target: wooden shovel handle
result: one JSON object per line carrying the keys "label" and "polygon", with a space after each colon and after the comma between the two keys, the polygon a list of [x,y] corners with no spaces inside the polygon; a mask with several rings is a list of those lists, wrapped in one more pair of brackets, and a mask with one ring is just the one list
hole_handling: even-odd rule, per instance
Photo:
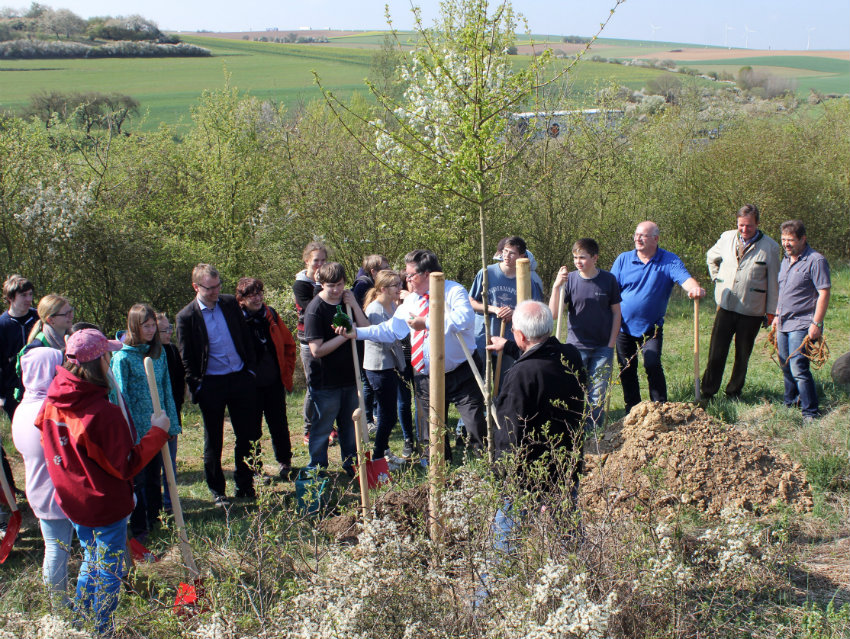
{"label": "wooden shovel handle", "polygon": [[[356,436],[356,448],[358,460],[358,476],[361,494],[361,507],[364,520],[371,519],[371,500],[369,492],[366,459],[366,451],[368,439],[368,429],[365,423],[366,417],[366,409],[362,381],[360,375],[359,357],[356,346],[356,339],[351,339],[353,365],[359,405],[352,415]],[[348,315],[354,325],[354,316],[350,305],[345,305]]]}
{"label": "wooden shovel handle", "polygon": [[[180,543],[181,553],[185,563],[193,579],[199,579],[200,573],[195,562],[193,552],[189,544],[181,505],[168,443],[161,448],[161,454],[166,475],[168,488]],[[154,416],[162,413],[161,403],[157,385],[153,360],[147,356],[144,360],[144,366],[152,402]]]}

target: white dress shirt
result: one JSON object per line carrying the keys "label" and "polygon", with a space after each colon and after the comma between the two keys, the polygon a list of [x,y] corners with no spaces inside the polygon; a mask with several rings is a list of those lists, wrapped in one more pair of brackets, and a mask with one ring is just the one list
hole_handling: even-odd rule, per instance
{"label": "white dress shirt", "polygon": [[[471,353],[475,351],[474,319],[475,315],[470,303],[467,290],[457,282],[445,280],[445,365],[447,374],[466,362],[466,358],[457,336],[461,337]],[[402,339],[412,332],[406,320],[419,314],[421,295],[410,292],[391,318],[382,323],[368,327],[355,327],[357,338],[384,343],[388,343]],[[428,374],[430,370],[430,340],[426,339],[424,347],[424,373]],[[430,319],[426,315],[426,326],[430,329]]]}

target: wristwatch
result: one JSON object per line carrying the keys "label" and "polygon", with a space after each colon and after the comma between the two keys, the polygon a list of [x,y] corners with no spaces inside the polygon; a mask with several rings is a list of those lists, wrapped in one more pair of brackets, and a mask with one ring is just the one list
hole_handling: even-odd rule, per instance
{"label": "wristwatch", "polygon": [[811,323],[819,328],[823,329],[824,325],[824,323],[823,321],[819,322],[816,322],[812,321]]}

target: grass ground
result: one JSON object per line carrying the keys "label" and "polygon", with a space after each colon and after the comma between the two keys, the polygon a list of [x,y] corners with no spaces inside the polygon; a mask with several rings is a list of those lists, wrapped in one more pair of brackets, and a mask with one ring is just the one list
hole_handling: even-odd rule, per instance
{"label": "grass ground", "polygon": [[[849,601],[847,561],[848,519],[850,512],[850,467],[848,463],[850,407],[847,390],[833,385],[828,372],[834,359],[845,351],[850,340],[850,270],[843,268],[833,273],[833,292],[825,336],[833,355],[829,363],[814,374],[826,416],[811,425],[803,427],[798,413],[782,406],[782,376],[763,348],[766,332],[759,335],[750,365],[744,396],[739,403],[720,399],[707,405],[710,414],[756,434],[806,468],[815,499],[815,510],[810,514],[778,513],[795,546],[795,563],[788,566],[788,578],[800,596],[777,609],[775,602],[765,601],[772,614],[794,625],[815,601],[822,608],[833,599],[837,605]],[[195,406],[187,405],[184,414],[184,433],[180,438],[178,460],[180,493],[193,546],[208,551],[230,535],[248,536],[255,506],[237,501],[227,514],[212,505],[204,480],[201,461],[203,440],[200,415]],[[27,510],[21,535],[0,575],[0,612],[31,611],[34,588],[38,590],[42,545],[36,519]],[[665,329],[664,360],[671,402],[693,400],[693,305],[678,294],[670,303]],[[309,459],[302,439],[300,411],[304,393],[296,392],[286,400],[295,466],[304,466]],[[331,452],[334,493],[351,507],[358,502],[355,487],[339,473],[337,446]],[[711,304],[706,303],[700,315],[701,362],[704,366],[713,315]],[[274,480],[265,491],[291,506],[295,503],[294,483]],[[8,422],[2,421],[0,428],[19,486],[23,485],[23,466],[12,448]],[[155,553],[174,552],[170,530],[154,532],[148,545]],[[152,614],[141,598],[124,596],[120,616]],[[424,470],[413,466],[396,480],[403,484],[419,483],[424,477]],[[610,417],[615,420],[623,416],[622,396],[618,385],[613,392]],[[263,443],[262,458],[268,475],[276,468],[267,434]],[[225,433],[224,467],[232,470],[232,433]],[[401,440],[397,427],[390,445],[399,454]],[[175,585],[183,577],[176,567],[170,581]],[[768,625],[760,636],[776,636]],[[233,494],[233,482],[228,480],[228,493]],[[157,593],[155,584],[141,585],[151,589]],[[783,630],[782,636],[800,636]],[[451,427],[458,416],[450,414]],[[754,624],[760,612],[753,609]]]}

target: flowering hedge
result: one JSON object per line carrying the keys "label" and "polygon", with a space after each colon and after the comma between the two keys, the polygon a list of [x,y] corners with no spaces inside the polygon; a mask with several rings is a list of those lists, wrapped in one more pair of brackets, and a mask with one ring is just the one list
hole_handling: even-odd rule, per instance
{"label": "flowering hedge", "polygon": [[77,42],[18,39],[0,43],[0,59],[37,59],[60,58],[147,57],[203,57],[212,55],[210,50],[186,43],[168,44],[134,41],[121,41],[100,45],[89,45]]}

